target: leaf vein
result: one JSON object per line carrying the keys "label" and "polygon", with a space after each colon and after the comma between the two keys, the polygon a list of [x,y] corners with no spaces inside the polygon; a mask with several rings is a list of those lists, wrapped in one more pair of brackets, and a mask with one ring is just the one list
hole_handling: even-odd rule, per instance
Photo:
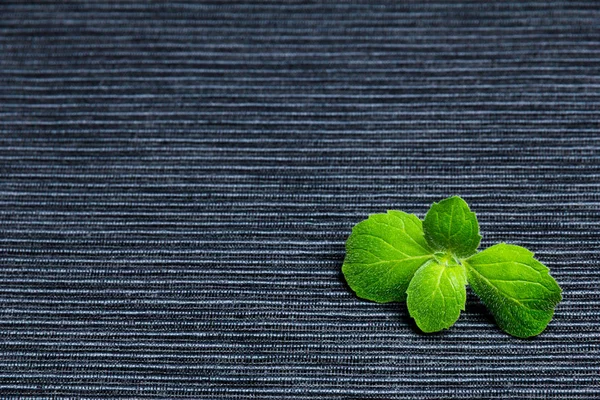
{"label": "leaf vein", "polygon": [[519,279],[503,279],[489,278],[488,280],[492,282],[519,282],[528,284],[537,285],[542,287],[550,292],[554,292],[553,291],[544,285],[538,282]]}
{"label": "leaf vein", "polygon": [[399,229],[393,225],[387,222],[377,221],[372,221],[377,224],[384,225],[400,231],[400,232],[404,233],[405,236],[416,245],[426,252],[430,252],[430,250],[426,248],[420,243],[415,240],[406,230]]}
{"label": "leaf vein", "polygon": [[490,287],[491,287],[503,297],[510,301],[512,301],[520,305],[524,308],[534,311],[537,309],[535,309],[527,306],[517,299],[513,297],[505,292],[501,290],[495,285],[486,277],[470,266],[469,267],[469,268],[482,278],[487,282],[488,282]]}

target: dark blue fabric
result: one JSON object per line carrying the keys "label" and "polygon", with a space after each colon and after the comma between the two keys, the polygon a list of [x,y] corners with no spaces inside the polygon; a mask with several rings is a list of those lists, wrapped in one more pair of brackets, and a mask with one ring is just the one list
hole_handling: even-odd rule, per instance
{"label": "dark blue fabric", "polygon": [[[0,7],[0,398],[391,399],[592,399],[600,397],[600,36],[600,3],[593,1],[302,2],[43,2],[1,1]],[[345,241],[353,225],[370,214],[397,208],[423,216],[431,202],[452,194],[462,195],[479,215],[484,248],[501,240],[529,247],[547,265],[565,292],[547,331],[532,340],[519,340],[501,332],[475,296],[469,294],[466,310],[452,329],[432,336],[418,333],[403,304],[375,304],[355,298],[340,276]]]}

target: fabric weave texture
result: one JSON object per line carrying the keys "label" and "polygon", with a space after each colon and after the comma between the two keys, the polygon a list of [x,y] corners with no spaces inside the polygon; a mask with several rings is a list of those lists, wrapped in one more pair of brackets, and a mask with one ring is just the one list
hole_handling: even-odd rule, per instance
{"label": "fabric weave texture", "polygon": [[[0,1],[0,398],[401,399],[600,399],[600,3],[593,1],[450,1],[436,2],[366,1],[48,2]],[[376,304],[358,299],[346,285],[340,271],[351,227],[371,214],[397,208],[423,217],[432,201],[459,194],[479,216],[483,248],[502,241],[528,247],[548,267],[565,292],[553,320],[542,335],[525,341],[502,333],[477,298],[469,291],[466,310],[453,328],[437,334],[420,334],[403,304]]]}

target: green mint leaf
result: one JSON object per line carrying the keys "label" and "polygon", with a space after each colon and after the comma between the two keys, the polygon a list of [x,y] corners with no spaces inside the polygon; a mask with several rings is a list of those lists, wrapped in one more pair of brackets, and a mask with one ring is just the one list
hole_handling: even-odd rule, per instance
{"label": "green mint leaf", "polygon": [[549,274],[548,268],[534,258],[533,253],[523,247],[501,243],[491,247],[463,261],[466,267],[469,284],[491,312],[500,328],[511,335],[521,338],[525,338],[537,335],[543,331],[553,317],[554,308],[561,300],[561,289],[553,278]]}
{"label": "green mint leaf", "polygon": [[410,283],[407,292],[407,306],[410,314],[414,319],[418,327],[426,333],[439,331],[451,327],[459,317],[461,311],[465,310],[466,294],[466,276],[464,267],[455,263],[441,263],[436,259],[424,265],[418,269]]}
{"label": "green mint leaf", "polygon": [[474,213],[471,212],[466,202],[461,197],[453,196],[433,204],[427,213],[423,223],[423,228],[426,239],[431,248],[437,251],[450,251],[458,257],[466,257],[475,253],[480,241],[479,228],[477,219]]}
{"label": "green mint leaf", "polygon": [[375,214],[354,226],[351,234],[346,243],[346,255],[342,269],[346,281],[359,297],[381,303],[405,300],[407,287],[416,270],[433,257],[433,253],[424,239],[421,221],[414,215],[398,211],[388,211],[387,214]]}
{"label": "green mint leaf", "polygon": [[543,331],[553,317],[555,307],[562,299],[560,287],[550,275],[548,268],[534,258],[533,253],[522,247],[501,243],[476,254],[481,239],[477,218],[462,198],[454,196],[433,204],[422,222],[414,215],[398,211],[389,211],[385,214],[375,214],[355,225],[346,243],[346,255],[342,269],[346,281],[359,297],[381,303],[406,300],[408,311],[423,332],[434,332],[451,327],[465,309],[467,283],[471,286],[491,312],[500,328],[513,336],[524,338],[537,335]]}

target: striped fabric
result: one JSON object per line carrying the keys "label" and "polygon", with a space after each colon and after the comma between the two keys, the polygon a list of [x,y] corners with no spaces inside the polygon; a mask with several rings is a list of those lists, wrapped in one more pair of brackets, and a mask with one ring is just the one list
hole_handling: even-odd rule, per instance
{"label": "striped fabric", "polygon": [[[600,399],[600,5],[597,1],[291,2],[49,2],[4,0],[0,10],[0,398],[397,399]],[[535,339],[520,340],[502,333],[471,291],[466,310],[453,328],[438,334],[420,334],[403,304],[376,304],[357,299],[340,276],[345,241],[353,225],[370,214],[397,208],[423,216],[430,203],[452,194],[462,195],[479,215],[484,247],[502,241],[527,246],[547,265],[565,292],[548,329]]]}

